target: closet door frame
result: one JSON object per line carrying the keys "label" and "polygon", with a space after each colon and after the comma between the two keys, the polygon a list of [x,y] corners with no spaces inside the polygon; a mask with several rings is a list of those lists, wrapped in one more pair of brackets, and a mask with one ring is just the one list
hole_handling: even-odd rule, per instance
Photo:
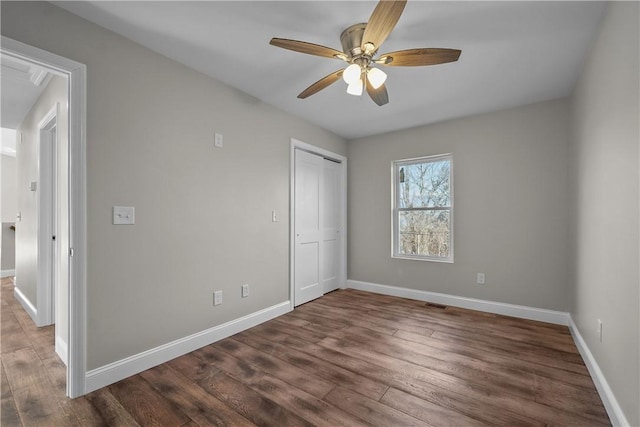
{"label": "closet door frame", "polygon": [[295,283],[294,279],[295,267],[295,155],[296,150],[302,150],[325,158],[333,161],[341,165],[341,190],[339,195],[340,207],[339,209],[340,215],[339,221],[341,238],[339,243],[338,268],[338,281],[340,290],[346,288],[347,274],[347,158],[344,156],[299,140],[292,138],[290,148],[290,210],[289,214],[290,236],[290,271],[289,275],[290,287],[289,300],[292,311],[295,306]]}

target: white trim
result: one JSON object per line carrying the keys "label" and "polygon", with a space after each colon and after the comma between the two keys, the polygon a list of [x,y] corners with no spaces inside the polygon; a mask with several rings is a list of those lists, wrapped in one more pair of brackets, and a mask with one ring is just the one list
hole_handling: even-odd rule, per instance
{"label": "white trim", "polygon": [[[67,395],[73,398],[85,394],[86,350],[86,231],[86,66],[82,64],[6,37],[1,37],[0,51],[3,55],[43,67],[55,74],[68,77],[69,154],[69,249],[73,248],[74,256],[69,258],[69,327],[68,344]],[[61,248],[61,255],[65,252],[67,248]]]}
{"label": "white trim", "polygon": [[260,324],[289,312],[291,305],[290,301],[286,301],[248,315],[174,341],[140,353],[87,372],[86,377],[86,392],[88,393],[148,369],[195,350]]}
{"label": "white trim", "polygon": [[15,269],[10,269],[12,270],[1,270],[1,278],[11,277],[15,276]]}
{"label": "white trim", "polygon": [[432,292],[392,286],[359,281],[351,280],[347,280],[347,288],[360,290],[387,295],[452,306],[485,312],[544,322],[561,325],[569,326],[569,313],[551,310],[503,303]]}
{"label": "white trim", "polygon": [[22,306],[27,313],[35,323],[37,318],[37,310],[35,306],[31,302],[20,290],[17,286],[14,289],[14,295],[16,299]]}
{"label": "white trim", "polygon": [[578,329],[571,316],[569,316],[569,327],[575,343],[582,357],[605,407],[607,413],[613,426],[629,426],[631,425],[626,418],[619,404],[604,375]]}
{"label": "white trim", "polygon": [[55,339],[55,351],[65,365],[67,365],[68,361],[68,348],[66,343],[60,336],[56,336]]}
{"label": "white trim", "polygon": [[295,304],[294,273],[295,231],[295,150],[299,149],[331,159],[338,161],[342,164],[342,191],[341,198],[342,204],[340,224],[341,233],[340,262],[340,272],[338,277],[339,287],[342,289],[346,288],[347,278],[347,236],[348,236],[347,223],[347,157],[293,138],[291,138],[290,151],[290,197],[289,216],[290,238],[289,263],[290,270],[289,275],[290,289],[289,296],[292,311]]}

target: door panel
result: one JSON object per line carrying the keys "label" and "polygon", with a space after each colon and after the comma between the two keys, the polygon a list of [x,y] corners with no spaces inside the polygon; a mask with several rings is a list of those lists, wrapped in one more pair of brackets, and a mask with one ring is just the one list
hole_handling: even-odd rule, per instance
{"label": "door panel", "polygon": [[340,218],[341,170],[341,165],[330,160],[323,159],[323,195],[321,203],[322,214],[321,219],[322,236],[323,258],[322,283],[324,292],[329,292],[339,288],[338,277],[339,273],[338,269],[340,229],[339,230]]}
{"label": "door panel", "polygon": [[320,221],[321,214],[320,209],[322,189],[322,158],[296,149],[295,170],[295,234],[294,275],[295,306],[319,297],[323,295],[323,288],[321,280],[322,251]]}

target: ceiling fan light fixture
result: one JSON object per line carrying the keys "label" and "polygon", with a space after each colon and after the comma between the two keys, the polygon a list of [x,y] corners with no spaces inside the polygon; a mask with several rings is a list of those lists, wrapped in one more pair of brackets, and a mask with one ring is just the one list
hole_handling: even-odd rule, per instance
{"label": "ceiling fan light fixture", "polygon": [[362,71],[360,66],[357,64],[351,64],[344,70],[343,74],[343,78],[345,82],[349,85],[351,85],[357,82],[361,79],[361,75]]}
{"label": "ceiling fan light fixture", "polygon": [[347,93],[351,95],[357,96],[361,96],[363,92],[363,83],[362,79],[359,78],[358,80],[352,83],[349,83],[347,90]]}
{"label": "ceiling fan light fixture", "polygon": [[387,78],[387,74],[381,70],[377,68],[370,68],[367,72],[367,79],[368,81],[374,89],[378,89],[385,82]]}
{"label": "ceiling fan light fixture", "polygon": [[342,60],[346,62],[346,67],[327,75],[311,85],[298,95],[299,99],[304,99],[324,89],[342,78],[348,84],[347,93],[360,97],[365,90],[376,105],[382,106],[388,103],[389,99],[385,82],[388,75],[374,66],[424,66],[448,63],[457,61],[461,53],[459,49],[439,48],[417,48],[400,50],[381,54],[379,58],[374,58],[380,47],[386,40],[395,27],[404,10],[407,0],[379,0],[368,21],[352,25],[345,29],[340,36],[342,51],[316,44],[292,39],[272,38],[269,43],[274,46],[293,51],[316,56]]}

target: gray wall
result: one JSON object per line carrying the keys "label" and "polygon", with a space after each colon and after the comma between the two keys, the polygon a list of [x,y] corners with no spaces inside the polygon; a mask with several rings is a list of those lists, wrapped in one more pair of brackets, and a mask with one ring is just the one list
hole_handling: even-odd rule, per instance
{"label": "gray wall", "polygon": [[14,224],[15,218],[17,212],[16,177],[16,157],[2,154],[1,157],[1,163],[0,167],[1,175],[0,179],[1,190],[0,213],[2,224],[2,243],[0,255],[1,259],[1,270],[8,272],[15,269],[15,231],[10,229],[10,226]]}
{"label": "gray wall", "polygon": [[[349,279],[542,308],[567,311],[568,305],[566,285],[569,279],[569,221],[568,126],[569,111],[567,101],[549,102],[361,139],[349,143]],[[391,162],[395,160],[452,152],[454,168],[454,264],[391,258]],[[476,285],[476,272],[486,273],[486,285]]]}
{"label": "gray wall", "polygon": [[[333,134],[290,115],[49,4],[26,2],[2,2],[2,34],[87,65],[88,277],[88,344],[87,367],[93,369],[288,300],[289,147],[291,137],[346,155],[346,142]],[[111,226],[113,205],[136,207],[136,226]],[[212,307],[212,292],[219,289],[224,291],[224,304]],[[213,132],[224,134],[225,148],[213,148]],[[240,285],[251,284],[251,297],[240,299]],[[277,211],[281,221],[271,223],[271,210]]]}
{"label": "gray wall", "polygon": [[15,265],[15,231],[10,228],[15,224],[13,223],[3,222],[2,225],[1,258],[1,265],[2,277],[9,277],[14,275]]}
{"label": "gray wall", "polygon": [[[635,426],[640,425],[640,369],[639,220],[639,169],[640,114],[639,107],[639,2],[612,2],[609,9],[575,92],[573,100],[573,138],[575,222],[575,283],[570,292],[570,308],[573,319],[607,379],[630,424]],[[603,338],[601,343],[596,332],[597,318],[603,321]]]}
{"label": "gray wall", "polygon": [[14,222],[16,217],[17,210],[17,194],[16,181],[17,177],[16,170],[16,157],[2,154],[1,157],[1,199],[0,207],[1,211],[0,214],[2,223]]}

